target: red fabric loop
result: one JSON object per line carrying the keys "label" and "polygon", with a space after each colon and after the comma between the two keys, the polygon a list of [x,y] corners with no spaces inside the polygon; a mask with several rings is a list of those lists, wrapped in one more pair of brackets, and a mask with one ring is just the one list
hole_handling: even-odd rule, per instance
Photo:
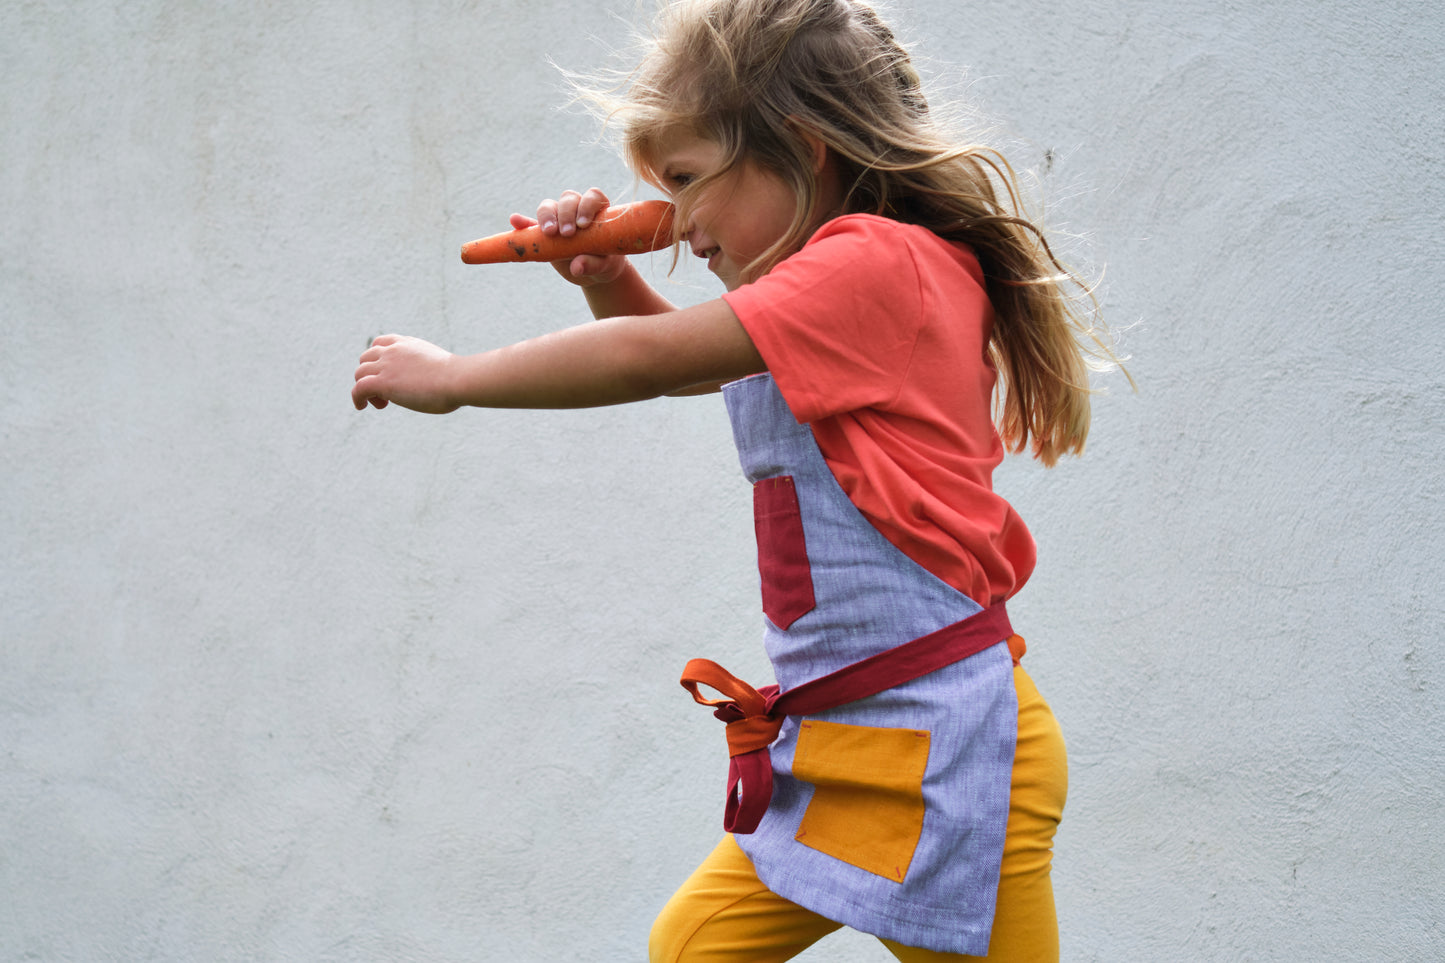
{"label": "red fabric loop", "polygon": [[729,773],[729,793],[724,815],[724,830],[731,833],[751,834],[759,825],[771,801],[772,789],[772,769],[768,748],[761,749],[730,758]]}

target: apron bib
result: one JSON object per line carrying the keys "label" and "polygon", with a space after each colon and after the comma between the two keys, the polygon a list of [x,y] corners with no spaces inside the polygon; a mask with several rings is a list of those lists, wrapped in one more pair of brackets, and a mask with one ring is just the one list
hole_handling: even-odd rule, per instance
{"label": "apron bib", "polygon": [[[771,799],[754,832],[735,837],[765,885],[782,897],[853,928],[911,946],[976,955],[987,954],[1007,818],[1018,712],[1009,646],[999,634],[979,652],[879,693],[816,713],[785,718],[765,757],[771,764]],[[797,424],[770,375],[760,374],[722,388],[744,474],[752,484],[764,615],[764,643],[781,693],[977,615],[982,607],[902,554],[862,516],[835,480],[808,426]]]}

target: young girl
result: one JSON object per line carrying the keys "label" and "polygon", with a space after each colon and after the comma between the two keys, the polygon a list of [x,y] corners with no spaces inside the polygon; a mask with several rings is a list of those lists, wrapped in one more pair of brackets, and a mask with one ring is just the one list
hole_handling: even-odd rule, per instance
{"label": "young girl", "polygon": [[[878,936],[899,960],[1056,960],[1059,951],[1049,865],[1066,789],[1065,747],[1051,712],[1017,661],[1023,648],[1002,607],[1033,571],[1035,546],[1021,519],[990,485],[1005,448],[1031,450],[1045,465],[1082,450],[1090,419],[1086,360],[1113,358],[1072,307],[1071,282],[1036,229],[1018,215],[1009,167],[994,152],[949,141],[932,118],[908,55],[864,0],[683,0],[665,10],[648,54],[616,93],[583,90],[620,127],[629,164],[678,204],[677,234],[727,287],[721,299],[676,310],[624,258],[581,256],[555,266],[583,290],[597,322],[465,358],[412,338],[383,335],[360,357],[353,403],[442,413],[464,405],[549,408],[603,405],[722,388],[745,476],[753,483],[767,649],[778,686],[757,691],[704,659],[689,663],[683,682],[725,722],[733,765],[725,837],[660,913],[650,942],[652,960],[784,961],[843,924]],[[608,202],[596,189],[540,204],[536,221],[514,214],[512,224],[568,235],[585,230]],[[702,684],[726,696],[705,701]]]}

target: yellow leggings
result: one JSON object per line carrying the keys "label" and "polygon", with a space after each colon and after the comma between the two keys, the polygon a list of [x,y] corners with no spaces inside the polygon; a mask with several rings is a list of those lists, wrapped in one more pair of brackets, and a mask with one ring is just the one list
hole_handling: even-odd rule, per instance
{"label": "yellow leggings", "polygon": [[[1051,963],[1059,958],[1057,923],[1050,875],[1053,837],[1062,814],[1067,786],[1065,747],[1058,724],[1028,675],[1016,666],[1013,674],[1019,702],[1019,727],[997,905],[987,958],[945,953],[882,941],[895,957],[907,963],[937,963],[986,959],[992,963]],[[758,879],[751,862],[729,834],[720,843],[666,904],[653,926],[648,949],[652,963],[770,963],[790,959],[842,925],[773,894]]]}

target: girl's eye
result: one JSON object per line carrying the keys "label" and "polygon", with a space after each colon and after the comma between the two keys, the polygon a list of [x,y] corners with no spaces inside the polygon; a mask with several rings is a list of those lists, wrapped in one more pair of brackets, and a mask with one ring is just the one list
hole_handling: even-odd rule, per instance
{"label": "girl's eye", "polygon": [[667,179],[673,191],[681,190],[690,184],[694,179],[693,175],[688,173],[671,173]]}

